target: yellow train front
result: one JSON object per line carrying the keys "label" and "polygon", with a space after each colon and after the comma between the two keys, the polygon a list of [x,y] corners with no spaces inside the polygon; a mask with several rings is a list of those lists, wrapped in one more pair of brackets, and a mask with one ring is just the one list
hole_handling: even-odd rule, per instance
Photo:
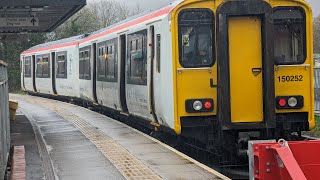
{"label": "yellow train front", "polygon": [[[307,131],[314,128],[313,77],[313,64],[312,13],[308,4],[302,0],[239,0],[235,1],[221,0],[186,0],[174,9],[171,15],[172,48],[174,62],[173,66],[174,80],[175,127],[175,131],[188,139],[192,138],[206,149],[220,154],[239,155],[244,155],[248,140],[285,138],[289,139],[291,133],[296,132],[300,135],[302,131]],[[233,161],[229,157],[222,160]]]}

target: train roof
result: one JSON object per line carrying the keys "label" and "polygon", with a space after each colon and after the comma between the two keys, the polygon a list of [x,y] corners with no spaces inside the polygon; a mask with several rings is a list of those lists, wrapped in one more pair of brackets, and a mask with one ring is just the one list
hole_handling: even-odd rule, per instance
{"label": "train roof", "polygon": [[42,44],[37,45],[30,48],[27,50],[34,50],[47,47],[51,47],[56,45],[69,43],[73,42],[77,42],[85,37],[85,35],[77,35],[79,36],[75,36],[71,37],[58,40],[54,41],[47,42]]}
{"label": "train roof", "polygon": [[168,5],[164,6],[153,11],[146,11],[144,12],[128,18],[112,25],[93,32],[89,34],[85,34],[72,37],[58,40],[45,43],[34,46],[23,52],[21,53],[23,54],[27,54],[36,52],[41,51],[49,50],[58,48],[62,46],[69,46],[76,45],[80,43],[88,41],[120,30],[148,20],[157,17],[168,14],[179,4],[185,0],[175,0]]}

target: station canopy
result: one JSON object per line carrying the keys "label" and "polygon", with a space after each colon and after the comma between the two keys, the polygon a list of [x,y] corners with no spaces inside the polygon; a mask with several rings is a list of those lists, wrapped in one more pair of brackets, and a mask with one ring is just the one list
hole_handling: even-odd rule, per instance
{"label": "station canopy", "polygon": [[49,32],[53,30],[86,5],[86,0],[0,0],[0,33],[12,33],[35,32]]}

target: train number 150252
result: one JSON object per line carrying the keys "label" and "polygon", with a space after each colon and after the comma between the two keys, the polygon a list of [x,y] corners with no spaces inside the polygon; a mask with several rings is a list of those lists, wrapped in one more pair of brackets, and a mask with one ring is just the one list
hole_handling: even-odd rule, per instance
{"label": "train number 150252", "polygon": [[291,75],[293,76],[278,76],[278,81],[281,82],[294,82],[303,81],[303,75],[293,75],[295,76]]}

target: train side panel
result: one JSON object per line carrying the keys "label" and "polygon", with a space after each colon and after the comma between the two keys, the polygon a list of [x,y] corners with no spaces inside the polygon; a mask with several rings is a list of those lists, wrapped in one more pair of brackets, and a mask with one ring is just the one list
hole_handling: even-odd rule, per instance
{"label": "train side panel", "polygon": [[22,90],[27,91],[34,91],[33,84],[33,79],[32,81],[33,74],[33,70],[32,72],[33,67],[32,62],[32,56],[30,55],[22,55],[21,58],[21,69],[22,67],[21,74],[21,84]]}
{"label": "train side panel", "polygon": [[51,52],[49,51],[42,51],[44,52],[39,52],[35,54],[35,80],[37,92],[44,94],[53,94],[52,79],[52,72],[51,67],[52,63]]}
{"label": "train side panel", "polygon": [[119,98],[120,92],[119,79],[120,67],[119,59],[120,61],[119,45],[118,38],[117,34],[113,33],[102,37],[98,39],[97,44],[97,55],[96,62],[97,62],[96,66],[97,80],[96,85],[97,99],[98,103],[109,108],[116,110],[121,111],[120,99]]}
{"label": "train side panel", "polygon": [[80,98],[89,101],[94,102],[93,89],[93,58],[92,43],[90,42],[85,42],[87,43],[80,44],[79,47],[79,64],[78,68],[79,68],[79,95]]}
{"label": "train side panel", "polygon": [[[155,26],[155,31],[156,39],[155,37],[156,44],[156,58],[155,56],[156,63],[154,63],[154,83],[155,111],[159,124],[169,127],[170,129],[174,129],[175,116],[174,101],[175,97],[174,96],[174,88],[173,73],[172,50],[171,52],[172,46],[172,40],[173,40],[171,32],[171,21],[168,14],[168,17],[164,18],[160,23]],[[159,60],[156,59],[159,58]]]}
{"label": "train side panel", "polygon": [[56,64],[55,62],[56,70],[55,74],[56,82],[56,86],[57,94],[59,95],[73,97],[79,97],[79,51],[78,46],[71,46],[73,47],[69,47],[61,48],[56,50]]}

